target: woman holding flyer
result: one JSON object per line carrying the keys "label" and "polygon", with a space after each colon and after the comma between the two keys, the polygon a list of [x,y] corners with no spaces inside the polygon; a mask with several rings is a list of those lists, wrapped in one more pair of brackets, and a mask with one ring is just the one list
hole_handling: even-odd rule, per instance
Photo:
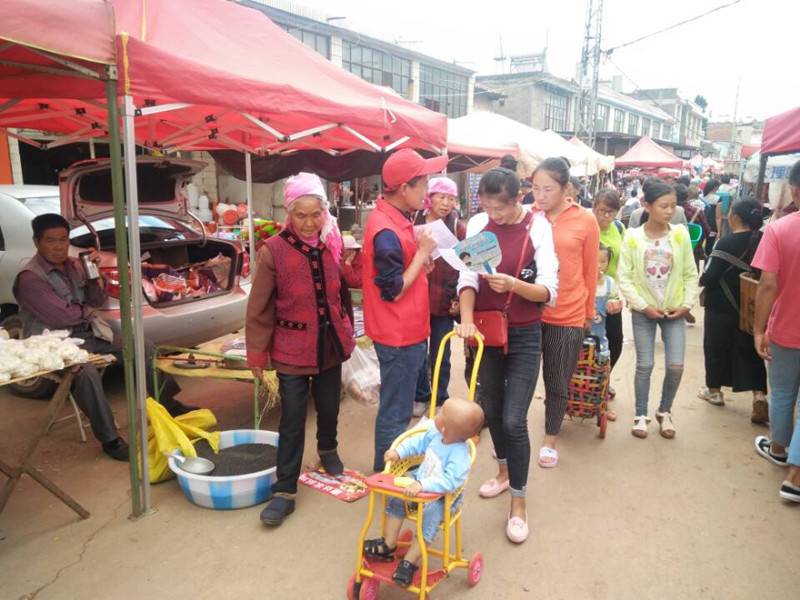
{"label": "woman holding flyer", "polygon": [[[431,397],[433,369],[442,338],[453,329],[455,315],[458,311],[458,303],[456,293],[458,278],[458,272],[444,260],[436,260],[433,269],[428,275],[431,336],[429,340],[429,359],[427,368],[420,370],[413,412],[414,416],[426,414]],[[422,211],[418,211],[414,225],[430,224],[440,220],[460,241],[465,238],[465,226],[459,222],[456,209],[458,201],[457,184],[446,176],[431,178],[428,183],[428,192],[424,202]],[[450,346],[446,345],[439,374],[436,405],[441,406],[447,398],[450,375]]]}
{"label": "woman holding flyer", "polygon": [[537,380],[541,348],[541,321],[544,304],[554,305],[558,287],[558,262],[555,255],[550,224],[543,215],[532,213],[516,202],[519,180],[514,172],[504,168],[494,168],[481,178],[478,190],[482,212],[471,218],[467,226],[467,241],[483,231],[495,235],[502,255],[494,273],[487,273],[483,264],[474,265],[475,271],[461,271],[458,282],[461,322],[456,329],[460,336],[469,339],[479,330],[486,341],[486,348],[480,368],[479,377],[486,415],[498,463],[498,474],[480,487],[480,496],[492,499],[509,489],[511,504],[505,533],[512,542],[521,543],[529,537],[525,499],[530,458],[530,443],[527,425],[527,414]]}

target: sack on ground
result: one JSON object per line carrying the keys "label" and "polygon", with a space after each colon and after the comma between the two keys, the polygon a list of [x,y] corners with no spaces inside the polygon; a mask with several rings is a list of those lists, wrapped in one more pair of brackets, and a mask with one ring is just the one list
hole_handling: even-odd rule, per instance
{"label": "sack on ground", "polygon": [[380,386],[380,372],[378,360],[374,345],[364,349],[357,345],[351,356],[342,366],[342,385],[345,392],[363,405],[370,406],[377,406],[379,402]]}
{"label": "sack on ground", "polygon": [[207,431],[217,426],[217,420],[209,409],[198,409],[173,418],[162,405],[151,398],[147,398],[146,410],[149,424],[148,439],[149,483],[155,483],[167,480],[174,476],[168,465],[168,458],[163,454],[180,450],[184,456],[198,456],[193,444],[200,439],[206,439],[215,452],[219,449],[219,432]]}

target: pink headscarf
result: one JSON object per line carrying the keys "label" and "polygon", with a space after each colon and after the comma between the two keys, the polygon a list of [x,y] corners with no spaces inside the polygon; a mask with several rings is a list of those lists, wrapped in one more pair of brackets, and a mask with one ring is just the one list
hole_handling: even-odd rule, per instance
{"label": "pink headscarf", "polygon": [[423,203],[423,209],[426,214],[430,211],[432,204],[431,199],[431,195],[435,193],[440,193],[458,197],[458,192],[456,183],[448,177],[440,176],[442,177],[435,177],[429,180],[428,185],[427,194]]}
{"label": "pink headscarf", "polygon": [[301,197],[312,196],[319,199],[325,216],[320,233],[320,239],[331,252],[338,263],[341,259],[343,247],[343,242],[336,218],[329,211],[330,205],[328,201],[324,185],[318,176],[314,174],[301,172],[287,179],[284,186],[284,203],[288,213],[292,204]]}

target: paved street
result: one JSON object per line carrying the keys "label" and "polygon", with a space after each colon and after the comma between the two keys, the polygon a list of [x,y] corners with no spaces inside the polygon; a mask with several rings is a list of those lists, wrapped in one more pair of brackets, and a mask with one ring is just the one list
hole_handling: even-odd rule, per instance
{"label": "paved street", "polygon": [[[486,501],[477,496],[478,485],[493,473],[488,432],[484,432],[478,458],[469,482],[465,512],[465,552],[482,551],[486,562],[484,578],[476,589],[468,589],[461,571],[435,591],[434,598],[641,599],[684,598],[792,598],[800,584],[800,508],[781,502],[776,493],[784,472],[766,463],[753,452],[753,436],[766,430],[749,424],[750,394],[739,394],[722,410],[694,398],[703,375],[700,325],[688,330],[687,369],[674,412],[678,436],[673,442],[660,438],[654,425],[647,441],[631,437],[633,348],[628,341],[615,376],[617,423],[611,423],[608,439],[599,441],[593,423],[566,423],[560,440],[561,464],[550,472],[532,465],[529,489],[530,540],[521,547],[512,547],[503,534],[507,497]],[[231,512],[203,510],[187,503],[174,480],[152,487],[156,513],[137,522],[128,521],[128,470],[100,454],[95,441],[80,445],[75,425],[61,424],[42,444],[35,463],[91,510],[93,516],[83,523],[28,478],[23,481],[0,520],[5,539],[0,542],[0,598],[75,599],[98,597],[112,599],[345,598],[345,584],[354,567],[356,536],[366,510],[366,500],[348,505],[301,486],[296,513],[279,529],[267,530],[258,522],[259,507]],[[246,384],[186,382],[184,399],[213,408],[223,429],[249,426],[252,417],[251,388]],[[347,466],[365,470],[371,465],[373,411],[349,400],[342,407],[339,448]],[[0,456],[8,460],[43,416],[44,404],[0,393]],[[535,450],[543,432],[542,399],[537,397],[531,411]],[[112,383],[113,405],[124,427],[121,376]],[[308,420],[307,459],[313,458],[313,419]],[[400,591],[383,589],[381,598],[406,598]],[[464,394],[463,380],[457,379],[450,391]],[[276,413],[272,413],[266,427],[274,428]],[[460,373],[460,351],[454,373]]]}

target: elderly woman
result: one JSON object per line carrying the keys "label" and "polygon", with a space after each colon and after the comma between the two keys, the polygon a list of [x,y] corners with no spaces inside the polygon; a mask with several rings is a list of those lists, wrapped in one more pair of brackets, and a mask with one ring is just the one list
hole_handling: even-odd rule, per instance
{"label": "elderly woman", "polygon": [[340,264],[343,244],[335,220],[330,214],[323,184],[316,175],[302,173],[288,179],[283,191],[288,216],[285,231],[269,239],[259,253],[255,277],[247,308],[246,331],[248,365],[259,379],[270,361],[278,376],[282,410],[279,428],[280,441],[277,457],[277,480],[273,486],[273,498],[261,514],[261,521],[268,525],[279,525],[295,508],[295,496],[302,463],[309,387],[317,410],[317,447],[322,465],[330,475],[343,473],[343,465],[337,453],[337,428],[341,382],[341,365],[349,356],[355,345],[352,322],[341,299],[347,290]]}
{"label": "elderly woman", "polygon": [[[454,316],[458,311],[458,304],[456,290],[459,276],[457,271],[442,259],[435,261],[433,269],[428,275],[431,335],[429,341],[429,355],[428,368],[421,371],[418,381],[413,414],[418,417],[426,413],[430,399],[433,376],[432,372],[441,341],[447,333],[453,330]],[[441,220],[444,224],[460,241],[465,238],[465,226],[459,222],[457,213],[458,193],[456,183],[447,177],[436,177],[429,180],[428,192],[423,205],[423,211],[419,211],[415,219],[415,225],[429,224]],[[447,398],[450,375],[450,348],[448,343],[445,349],[438,379],[436,405],[441,406]]]}

